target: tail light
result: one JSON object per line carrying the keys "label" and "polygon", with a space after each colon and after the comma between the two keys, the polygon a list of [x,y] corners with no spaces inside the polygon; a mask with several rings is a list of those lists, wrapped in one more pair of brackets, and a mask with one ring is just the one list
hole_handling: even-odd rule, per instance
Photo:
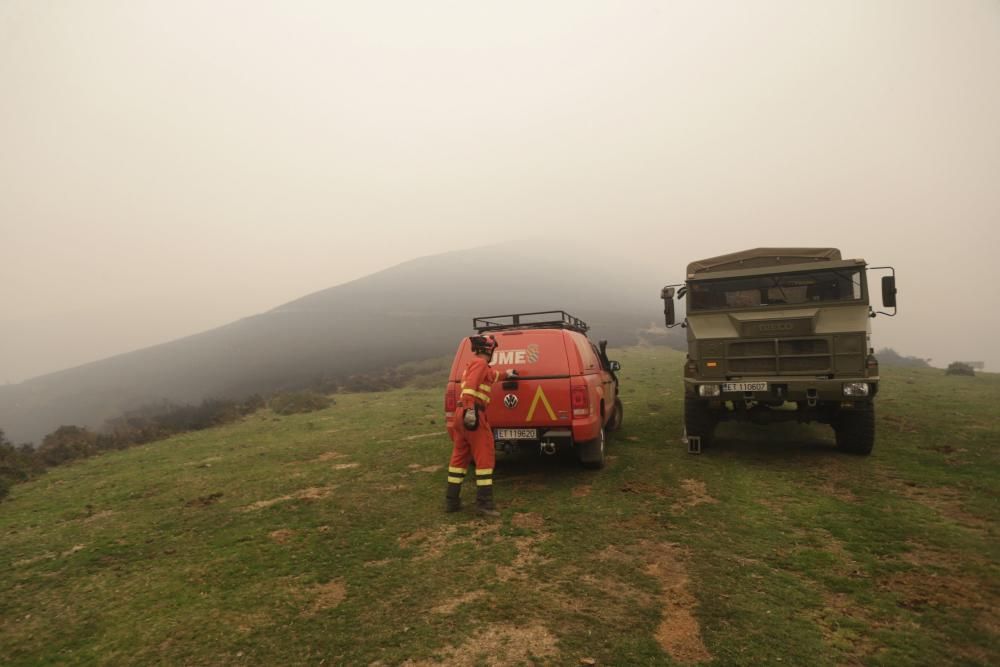
{"label": "tail light", "polygon": [[689,358],[686,362],[684,368],[684,377],[692,378],[697,376],[698,367],[697,362]]}
{"label": "tail light", "polygon": [[574,416],[586,416],[590,414],[590,404],[587,385],[576,385],[571,388],[571,404]]}
{"label": "tail light", "polygon": [[453,416],[457,406],[456,393],[455,387],[450,384],[446,392],[445,401],[445,415],[449,418]]}

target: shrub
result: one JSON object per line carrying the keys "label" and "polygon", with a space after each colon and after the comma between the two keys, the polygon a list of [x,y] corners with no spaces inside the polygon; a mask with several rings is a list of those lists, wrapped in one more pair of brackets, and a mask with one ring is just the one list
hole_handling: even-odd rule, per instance
{"label": "shrub", "polygon": [[98,452],[97,441],[97,435],[85,428],[71,425],[64,425],[46,436],[38,449],[38,454],[46,466],[53,466],[93,455]]}
{"label": "shrub", "polygon": [[903,356],[891,348],[883,348],[874,353],[880,365],[885,366],[919,368],[930,368],[929,360],[913,356]]}
{"label": "shrub", "polygon": [[311,391],[299,391],[297,392],[286,392],[277,394],[271,397],[268,405],[276,414],[287,415],[312,412],[330,407],[334,402],[331,397]]}
{"label": "shrub", "polygon": [[946,375],[951,375],[974,376],[975,374],[974,369],[967,363],[957,361],[950,363],[945,372]]}

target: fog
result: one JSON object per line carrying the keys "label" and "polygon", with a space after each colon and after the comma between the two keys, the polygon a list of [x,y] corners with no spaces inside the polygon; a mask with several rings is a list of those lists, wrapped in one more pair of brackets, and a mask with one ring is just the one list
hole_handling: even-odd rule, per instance
{"label": "fog", "polygon": [[[654,270],[664,283],[681,281],[687,261],[757,246],[830,246],[898,271],[900,315],[874,320],[875,344],[945,363],[979,359],[1000,370],[1000,282],[995,259],[1000,244],[1000,4],[993,0],[845,2],[364,2],[56,2],[0,0],[0,383],[12,382],[215,327],[418,256],[515,240],[533,248],[580,255],[580,263],[611,262],[622,272]],[[505,250],[469,279],[501,279]],[[648,293],[651,319],[663,309],[654,284]]]}

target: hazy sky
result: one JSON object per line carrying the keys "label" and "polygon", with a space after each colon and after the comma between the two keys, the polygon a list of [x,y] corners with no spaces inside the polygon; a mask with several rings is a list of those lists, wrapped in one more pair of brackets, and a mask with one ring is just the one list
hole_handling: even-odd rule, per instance
{"label": "hazy sky", "polygon": [[[875,320],[876,343],[944,362],[980,358],[1000,370],[1000,230],[1000,2],[993,0],[646,2],[189,2],[0,0],[0,382],[12,381],[209,328],[417,256],[508,239],[579,238],[603,245],[631,266],[659,267],[665,284],[681,278],[687,260],[758,246],[839,246],[847,255],[898,268],[901,315]],[[652,290],[651,318],[661,309]]]}

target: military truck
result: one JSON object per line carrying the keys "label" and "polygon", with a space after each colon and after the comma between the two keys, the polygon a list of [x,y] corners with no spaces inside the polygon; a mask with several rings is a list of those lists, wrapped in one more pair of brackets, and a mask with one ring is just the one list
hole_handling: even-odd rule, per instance
{"label": "military truck", "polygon": [[866,273],[876,270],[892,272],[882,277],[882,306],[893,311],[879,314],[896,315],[895,270],[891,267],[868,267],[863,259],[843,259],[837,248],[759,248],[691,262],[687,268],[686,282],[662,288],[666,326],[676,326],[674,299],[686,298],[686,316],[680,325],[687,328],[688,354],[684,369],[684,422],[689,451],[696,452],[711,444],[717,423],[730,420],[767,424],[780,421],[818,422],[832,425],[838,449],[867,456],[873,448],[875,430],[874,401],[879,389],[879,368],[870,340],[870,320],[877,315],[870,302]]}

